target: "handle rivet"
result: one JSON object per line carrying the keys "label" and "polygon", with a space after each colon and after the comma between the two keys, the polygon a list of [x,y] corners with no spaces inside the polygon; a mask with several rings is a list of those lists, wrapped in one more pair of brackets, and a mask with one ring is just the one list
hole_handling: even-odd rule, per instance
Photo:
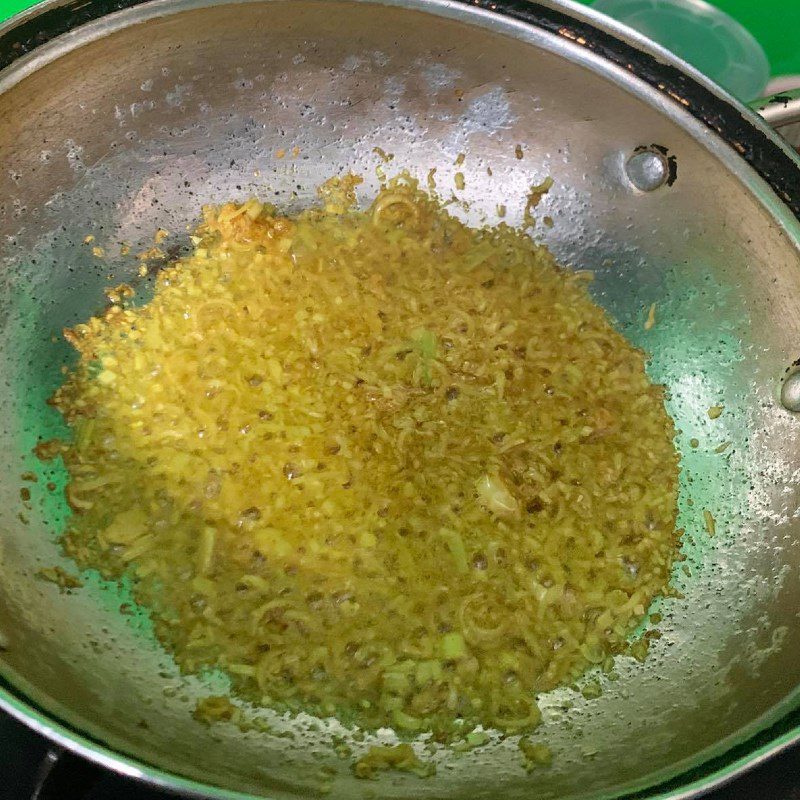
{"label": "handle rivet", "polygon": [[786,377],[781,388],[780,401],[784,408],[791,412],[800,412],[800,370],[797,370]]}
{"label": "handle rivet", "polygon": [[643,192],[650,192],[656,190],[666,182],[669,175],[669,167],[665,156],[655,151],[642,149],[632,154],[628,159],[625,165],[625,171],[628,178],[635,188]]}

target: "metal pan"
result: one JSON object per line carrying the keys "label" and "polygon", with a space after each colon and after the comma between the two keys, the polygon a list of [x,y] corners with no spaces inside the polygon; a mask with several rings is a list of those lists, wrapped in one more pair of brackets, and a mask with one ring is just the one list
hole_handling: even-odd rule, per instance
{"label": "metal pan", "polygon": [[[636,792],[648,797],[692,797],[800,737],[800,524],[797,513],[800,422],[791,412],[800,337],[800,164],[796,156],[759,118],[653,44],[570,3],[448,0],[256,0],[252,1],[46,2],[0,28],[0,625],[3,649],[0,705],[60,743],[106,766],[168,788],[208,797],[327,795],[338,798],[605,798]],[[229,723],[206,728],[190,716],[196,698],[224,685],[224,675],[183,679],[150,634],[145,613],[119,614],[126,592],[89,575],[82,589],[63,594],[35,573],[63,562],[56,539],[66,508],[46,483],[64,481],[57,464],[48,474],[31,452],[38,439],[57,434],[60,422],[44,405],[69,354],[58,332],[94,312],[109,274],[122,280],[136,269],[117,246],[147,247],[157,226],[184,232],[202,203],[266,193],[291,210],[312,202],[316,185],[339,170],[365,174],[364,198],[376,191],[374,146],[395,153],[395,163],[423,176],[433,165],[442,184],[463,170],[471,223],[493,222],[498,203],[507,204],[510,223],[521,221],[528,187],[549,173],[557,183],[540,208],[556,225],[536,233],[563,261],[595,272],[595,294],[631,339],[652,353],[651,374],[668,385],[683,459],[680,524],[687,529],[684,566],[674,578],[685,598],[661,603],[663,634],[644,666],[619,659],[621,677],[592,702],[565,688],[542,699],[546,720],[540,732],[555,752],[553,768],[526,775],[510,742],[464,754],[438,753],[435,778],[387,774],[377,782],[358,781],[330,747],[331,722],[271,718],[272,733],[244,733]],[[21,472],[38,471],[29,502],[20,499]],[[108,253],[101,263],[83,242],[90,233]],[[646,332],[642,315],[656,302],[659,324]],[[718,520],[713,539],[702,529],[704,508]],[[721,402],[726,413],[712,422],[705,410]],[[297,158],[276,159],[276,150],[299,148]],[[460,152],[469,154],[463,167],[451,166]]]}

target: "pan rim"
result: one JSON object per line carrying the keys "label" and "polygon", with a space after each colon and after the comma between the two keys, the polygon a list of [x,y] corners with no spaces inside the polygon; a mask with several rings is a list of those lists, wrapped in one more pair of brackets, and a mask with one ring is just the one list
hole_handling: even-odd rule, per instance
{"label": "pan rim", "polygon": [[[707,132],[721,140],[767,184],[780,202],[800,221],[800,156],[753,109],[742,103],[669,51],[636,31],[572,0],[350,0],[361,3],[416,8],[447,16],[469,13],[516,23],[528,28],[551,34],[624,71],[662,97],[662,110],[680,111],[703,125]],[[162,10],[164,15],[192,7],[253,2],[278,2],[282,0],[199,0],[184,2],[172,0],[42,0],[0,24],[0,93],[7,90],[10,68],[65,34],[73,34],[88,24],[142,6]],[[21,69],[20,80],[27,73]]]}
{"label": "pan rim", "polygon": [[[254,795],[201,782],[120,752],[41,707],[27,696],[0,678],[0,709],[55,744],[101,767],[123,776],[172,792],[207,800],[268,800],[268,795]],[[729,755],[737,749],[733,743],[715,756],[698,754],[696,767],[681,769],[671,776],[641,789],[626,790],[621,794],[615,791],[595,796],[596,800],[691,800],[727,784],[777,755],[800,743],[800,725],[789,722],[787,730],[780,730],[781,724],[792,716],[792,709],[784,712],[773,710],[765,715],[774,719],[761,725],[758,720],[751,724],[752,730],[738,746],[742,753],[731,759]],[[800,686],[783,702],[800,710]],[[704,775],[704,770],[716,762],[722,762]]]}
{"label": "pan rim", "polygon": [[[796,242],[800,241],[800,160],[761,119],[679,60],[644,37],[568,0],[534,3],[523,0],[355,0],[361,2],[435,9],[447,8],[463,14],[467,9],[549,33],[584,48],[588,57],[600,58],[626,70],[663,97],[664,111],[672,117],[688,114],[705,128],[711,140],[704,143],[716,155],[736,156],[756,180],[748,180],[743,169],[734,172]],[[19,66],[23,64],[32,72],[48,59],[37,62],[47,46],[113,14],[124,28],[132,21],[121,16],[143,5],[141,20],[219,3],[211,0],[46,0],[0,24],[0,93],[13,84],[15,71],[22,80],[27,72]],[[628,789],[624,796],[662,800],[688,800],[719,786],[800,741],[800,718],[790,721],[788,729],[772,737],[765,729],[788,719],[800,705],[800,685],[790,695],[736,735],[708,747],[683,766],[655,776],[643,790]],[[57,743],[108,769],[189,796],[252,800],[255,796],[199,782],[118,752],[47,711],[0,679],[0,708]],[[730,759],[738,742],[745,752]],[[265,0],[219,0],[223,4]],[[759,734],[766,739],[761,745],[754,741]],[[75,48],[92,39],[76,40]],[[616,791],[601,798],[621,797]],[[41,35],[52,22],[53,29]],[[20,32],[29,39],[15,38]]]}

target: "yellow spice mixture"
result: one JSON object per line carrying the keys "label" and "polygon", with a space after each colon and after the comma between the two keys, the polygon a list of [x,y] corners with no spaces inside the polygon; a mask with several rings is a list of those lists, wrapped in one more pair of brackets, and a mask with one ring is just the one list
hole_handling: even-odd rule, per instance
{"label": "yellow spice mixture", "polygon": [[662,389],[648,382],[642,353],[626,342],[587,293],[587,276],[559,268],[547,250],[506,225],[479,230],[464,226],[407,178],[390,181],[367,211],[356,211],[352,176],[323,186],[324,208],[289,217],[255,201],[206,209],[194,252],[159,274],[152,299],[136,306],[128,286],[110,293],[113,304],[105,313],[66,332],[80,359],[53,399],[75,434],[64,450],[72,518],[63,542],[78,563],[112,577],[133,576],[136,598],[151,609],[158,636],[187,673],[218,666],[231,676],[238,694],[263,704],[330,715],[371,728],[389,724],[402,731],[434,730],[441,739],[479,724],[506,732],[531,730],[540,719],[535,697],[630,649],[627,640],[655,596],[665,590],[679,543],[675,525],[678,466]]}

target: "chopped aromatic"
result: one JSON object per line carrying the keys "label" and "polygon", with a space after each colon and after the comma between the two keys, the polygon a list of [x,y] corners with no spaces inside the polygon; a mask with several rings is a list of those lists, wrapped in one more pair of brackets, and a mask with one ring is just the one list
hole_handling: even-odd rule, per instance
{"label": "chopped aromatic", "polygon": [[[153,265],[152,296],[133,298],[130,286],[111,289],[109,308],[64,333],[78,356],[52,400],[72,431],[69,441],[37,444],[40,458],[64,457],[71,514],[62,545],[78,565],[131,584],[136,601],[150,611],[157,635],[186,675],[220,669],[231,681],[233,697],[286,712],[343,717],[367,732],[388,726],[410,734],[433,732],[436,742],[462,741],[479,727],[507,734],[532,732],[541,720],[536,694],[576,681],[592,663],[607,671],[619,652],[644,657],[648,640],[625,646],[653,599],[667,591],[681,536],[675,528],[679,463],[662,389],[647,378],[644,355],[622,336],[589,294],[587,274],[561,268],[547,249],[507,226],[473,229],[451,216],[409,176],[390,179],[363,211],[356,204],[361,178],[345,174],[320,187],[318,207],[290,215],[256,199],[205,208],[189,254]],[[390,768],[429,772],[407,745],[371,751],[357,763],[362,778]],[[195,710],[199,720],[244,724],[228,698],[206,698]],[[553,183],[549,178],[530,190],[528,213]],[[66,588],[78,581],[51,569],[42,575]]]}

